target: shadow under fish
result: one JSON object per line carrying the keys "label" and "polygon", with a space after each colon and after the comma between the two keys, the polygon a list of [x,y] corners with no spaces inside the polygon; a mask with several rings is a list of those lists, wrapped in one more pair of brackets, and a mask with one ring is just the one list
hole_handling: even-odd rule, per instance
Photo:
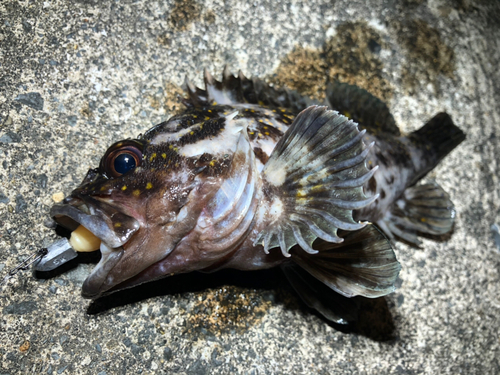
{"label": "shadow under fish", "polygon": [[[139,138],[119,141],[106,150],[98,168],[90,170],[82,183],[63,202],[52,207],[51,215],[59,224],[72,231],[71,239],[58,251],[62,254],[100,250],[101,259],[82,287],[83,296],[94,300],[111,293],[170,276],[198,271],[209,273],[226,269],[249,271],[263,270],[279,266],[294,289],[308,306],[315,309],[328,320],[340,325],[359,320],[359,297],[376,298],[392,293],[400,268],[390,241],[396,237],[418,245],[418,234],[443,235],[452,229],[455,218],[454,204],[438,184],[417,184],[446,155],[466,137],[446,113],[438,114],[417,131],[407,135],[401,134],[385,104],[361,88],[336,82],[327,87],[327,103],[314,103],[292,91],[274,88],[259,80],[233,76],[225,69],[221,83],[205,71],[205,90],[186,82],[185,110],[151,129]],[[62,262],[55,255],[41,260],[35,268],[46,272]]]}

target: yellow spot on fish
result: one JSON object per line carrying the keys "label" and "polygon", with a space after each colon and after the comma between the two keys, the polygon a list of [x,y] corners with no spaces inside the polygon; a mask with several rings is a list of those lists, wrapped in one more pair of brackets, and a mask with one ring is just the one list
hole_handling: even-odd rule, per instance
{"label": "yellow spot on fish", "polygon": [[344,113],[343,113],[345,117],[346,117],[350,118],[351,116],[351,115],[348,111],[344,111]]}
{"label": "yellow spot on fish", "polygon": [[161,155],[163,159],[166,159],[167,156],[166,153],[162,153],[162,155]]}
{"label": "yellow spot on fish", "polygon": [[150,182],[149,181],[146,185],[146,189],[148,190],[152,188],[153,186],[154,185]]}
{"label": "yellow spot on fish", "polygon": [[266,130],[269,128],[266,126],[262,127]]}
{"label": "yellow spot on fish", "polygon": [[283,119],[282,122],[286,124],[289,124],[289,121],[285,119]]}
{"label": "yellow spot on fish", "polygon": [[100,189],[100,191],[104,191],[108,188],[106,186],[102,186]]}
{"label": "yellow spot on fish", "polygon": [[298,198],[302,198],[307,196],[307,192],[303,190],[298,190],[296,196]]}
{"label": "yellow spot on fish", "polygon": [[141,194],[140,190],[137,189],[133,191],[133,195],[136,197],[137,197]]}
{"label": "yellow spot on fish", "polygon": [[194,131],[192,131],[188,134],[193,135],[194,135]]}
{"label": "yellow spot on fish", "polygon": [[117,144],[116,147],[120,147],[124,144],[121,142]]}
{"label": "yellow spot on fish", "polygon": [[213,105],[217,105],[218,103],[215,101],[213,101]]}
{"label": "yellow spot on fish", "polygon": [[151,162],[152,161],[156,158],[157,154],[155,153],[153,153],[150,157],[149,161]]}
{"label": "yellow spot on fish", "polygon": [[423,222],[427,222],[427,219],[424,217],[423,217],[419,219],[421,220],[419,221]]}
{"label": "yellow spot on fish", "polygon": [[205,117],[205,121],[211,120],[210,119],[210,117],[206,116]]}
{"label": "yellow spot on fish", "polygon": [[126,184],[125,186],[124,184],[121,188],[122,191],[125,191],[127,188]]}
{"label": "yellow spot on fish", "polygon": [[263,133],[268,136],[271,134],[268,132]]}
{"label": "yellow spot on fish", "polygon": [[210,166],[214,167],[215,165],[216,160],[211,160],[213,161],[210,161],[209,165],[210,163]]}
{"label": "yellow spot on fish", "polygon": [[262,137],[264,136],[260,133],[258,133],[259,138],[260,137]]}
{"label": "yellow spot on fish", "polygon": [[250,135],[254,135],[256,133],[254,132],[249,132]]}
{"label": "yellow spot on fish", "polygon": [[255,113],[255,110],[251,109],[250,112]]}
{"label": "yellow spot on fish", "polygon": [[264,121],[261,119],[257,120],[261,123]]}
{"label": "yellow spot on fish", "polygon": [[209,109],[208,112],[211,113],[213,111]]}
{"label": "yellow spot on fish", "polygon": [[115,229],[116,228],[120,228],[122,224],[119,222],[118,222],[114,224]]}
{"label": "yellow spot on fish", "polygon": [[169,149],[173,149],[173,145],[169,145]]}
{"label": "yellow spot on fish", "polygon": [[195,120],[198,116],[197,115],[193,115],[193,117]]}

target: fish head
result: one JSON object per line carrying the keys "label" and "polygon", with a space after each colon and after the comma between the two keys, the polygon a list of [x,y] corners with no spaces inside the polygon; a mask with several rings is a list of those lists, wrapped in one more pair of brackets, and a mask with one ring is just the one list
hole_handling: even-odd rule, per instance
{"label": "fish head", "polygon": [[[103,257],[83,284],[82,293],[84,297],[93,298],[174,273],[184,272],[203,267],[203,260],[181,252],[190,252],[189,247],[183,246],[183,250],[178,250],[172,262],[164,262],[165,258],[175,250],[180,241],[184,239],[196,225],[200,215],[220,183],[224,162],[219,159],[216,164],[212,155],[203,154],[189,158],[182,156],[175,144],[168,142],[156,144],[147,139],[130,139],[115,143],[105,153],[98,168],[89,170],[82,183],[62,202],[51,207],[51,216],[61,225],[72,230],[81,224],[101,240],[100,250]],[[217,167],[221,173],[215,173],[213,167]],[[162,266],[158,268],[158,263],[163,261]]]}

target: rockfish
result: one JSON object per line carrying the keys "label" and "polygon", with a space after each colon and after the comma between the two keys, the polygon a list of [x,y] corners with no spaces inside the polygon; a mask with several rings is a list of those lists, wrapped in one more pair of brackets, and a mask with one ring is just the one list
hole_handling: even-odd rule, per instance
{"label": "rockfish", "polygon": [[134,139],[121,140],[106,150],[98,168],[89,170],[82,183],[63,202],[52,207],[51,216],[61,225],[74,231],[70,244],[78,251],[100,250],[102,258],[83,284],[82,296],[94,299],[109,293],[168,276],[195,271],[211,272],[226,268],[254,270],[280,266],[295,289],[305,302],[334,322],[344,323],[349,319],[338,309],[345,297],[362,296],[373,298],[392,293],[400,267],[390,242],[397,237],[417,244],[417,233],[442,234],[451,231],[456,212],[447,194],[436,184],[418,184],[419,180],[466,137],[446,113],[439,113],[419,130],[403,136],[384,103],[358,87],[337,82],[328,86],[326,103],[318,103],[286,89],[276,89],[257,79],[249,79],[240,74],[236,78],[225,69],[221,83],[205,72],[205,90],[186,82],[185,110]]}

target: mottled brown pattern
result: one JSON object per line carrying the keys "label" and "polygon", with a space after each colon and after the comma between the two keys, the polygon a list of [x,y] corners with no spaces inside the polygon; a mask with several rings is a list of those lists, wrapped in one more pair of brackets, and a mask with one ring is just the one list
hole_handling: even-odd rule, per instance
{"label": "mottled brown pattern", "polygon": [[269,155],[266,154],[262,149],[258,147],[254,147],[253,149],[256,156],[261,162],[262,164],[266,164],[269,159]]}

